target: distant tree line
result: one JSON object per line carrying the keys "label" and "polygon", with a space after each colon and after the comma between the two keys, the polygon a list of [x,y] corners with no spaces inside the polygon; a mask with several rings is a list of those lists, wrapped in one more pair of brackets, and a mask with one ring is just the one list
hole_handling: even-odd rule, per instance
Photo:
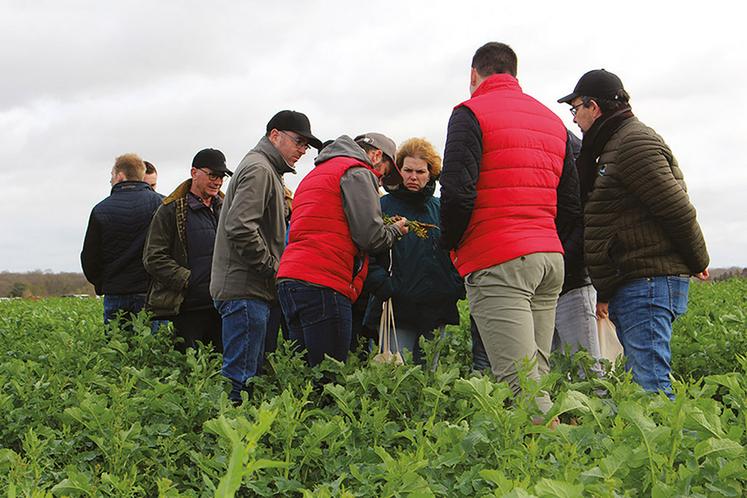
{"label": "distant tree line", "polygon": [[42,297],[61,296],[75,294],[84,294],[91,295],[95,294],[93,286],[87,282],[83,274],[72,272],[54,273],[50,271],[37,270],[30,272],[22,273],[0,272],[0,296],[11,297]]}
{"label": "distant tree line", "polygon": [[724,269],[715,269],[711,270],[711,280],[718,281],[727,280],[734,277],[741,278],[747,278],[747,268],[732,267]]}
{"label": "distant tree line", "polygon": [[[36,270],[31,272],[22,273],[0,272],[0,297],[48,297],[78,294],[95,295],[93,286],[87,282],[82,273],[69,272],[55,273],[48,270]],[[736,277],[741,278],[747,278],[747,268],[730,267],[732,268],[711,270],[711,281],[721,281]]]}

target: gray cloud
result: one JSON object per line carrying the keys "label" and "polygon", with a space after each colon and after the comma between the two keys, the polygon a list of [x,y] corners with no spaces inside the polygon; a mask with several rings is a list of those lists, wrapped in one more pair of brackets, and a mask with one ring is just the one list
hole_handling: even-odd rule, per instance
{"label": "gray cloud", "polygon": [[[566,106],[555,103],[586,70],[602,66],[619,73],[632,95],[635,112],[667,140],[681,163],[716,265],[744,264],[747,231],[738,200],[747,183],[741,144],[745,135],[745,56],[739,49],[747,39],[736,17],[700,9],[692,11],[636,1],[627,3],[625,12],[582,1],[574,12],[598,12],[598,22],[585,23],[562,3],[507,5],[497,2],[469,1],[451,5],[424,1],[367,3],[290,1],[269,4],[224,1],[214,2],[6,2],[0,5],[0,63],[5,75],[0,80],[0,174],[3,241],[0,250],[4,270],[79,270],[78,256],[90,208],[108,194],[109,171],[116,155],[134,150],[159,167],[159,189],[166,193],[186,177],[193,154],[203,147],[219,147],[233,165],[258,141],[271,114],[286,107],[308,113],[315,133],[323,139],[373,130],[385,132],[398,142],[422,135],[442,149],[451,108],[468,97],[468,67],[474,49],[488,40],[507,41],[520,57],[519,79],[524,89],[556,112],[576,132]],[[286,179],[293,188],[312,166],[313,150],[298,165],[299,174]]]}

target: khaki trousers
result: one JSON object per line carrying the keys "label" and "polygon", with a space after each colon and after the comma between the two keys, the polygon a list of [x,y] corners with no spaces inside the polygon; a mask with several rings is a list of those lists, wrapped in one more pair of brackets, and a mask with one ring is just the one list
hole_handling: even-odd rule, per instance
{"label": "khaki trousers", "polygon": [[[529,377],[538,380],[549,371],[549,358],[554,330],[556,306],[564,277],[563,256],[559,253],[533,253],[466,275],[465,282],[471,314],[477,326],[491,365],[491,369],[497,380],[507,382],[516,395],[520,390],[517,371],[518,364],[527,359],[532,363]],[[544,414],[551,408],[552,402],[547,392],[537,398],[537,406]]]}

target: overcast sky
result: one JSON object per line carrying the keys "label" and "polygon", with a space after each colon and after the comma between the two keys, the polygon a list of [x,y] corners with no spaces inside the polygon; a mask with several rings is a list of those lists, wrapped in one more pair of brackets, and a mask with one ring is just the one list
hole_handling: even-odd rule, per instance
{"label": "overcast sky", "polygon": [[[744,19],[731,2],[487,2],[379,2],[121,1],[0,1],[0,157],[1,213],[0,270],[80,271],[79,256],[90,208],[109,194],[110,171],[116,156],[133,151],[158,166],[160,192],[167,194],[187,176],[193,155],[205,146],[223,150],[232,169],[263,134],[268,120],[279,109],[293,109],[306,113],[320,140],[369,131],[383,132],[399,143],[412,136],[424,136],[443,151],[447,121],[453,106],[468,98],[469,65],[475,49],[489,40],[511,44],[519,58],[519,81],[525,91],[547,105],[578,135],[567,106],[554,102],[571,90],[584,71],[602,67],[619,75],[630,95],[634,113],[663,136],[680,162],[710,250],[712,267],[747,266],[747,162],[745,158],[747,65]],[[313,149],[297,164],[298,174],[285,176],[293,189],[313,163]]]}

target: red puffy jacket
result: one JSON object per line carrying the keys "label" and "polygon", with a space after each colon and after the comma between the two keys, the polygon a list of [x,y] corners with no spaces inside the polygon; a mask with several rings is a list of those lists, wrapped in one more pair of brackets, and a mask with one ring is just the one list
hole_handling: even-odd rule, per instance
{"label": "red puffy jacket", "polygon": [[477,118],[482,133],[483,149],[477,186],[477,197],[470,221],[459,247],[451,253],[454,264],[462,276],[525,255],[540,252],[564,252],[554,224],[557,208],[557,188],[563,167],[567,136],[566,128],[555,114],[533,98],[523,93],[516,79],[508,74],[496,74],[485,79],[469,100],[461,104],[468,107]]}
{"label": "red puffy jacket", "polygon": [[[281,258],[277,279],[290,278],[328,287],[355,301],[360,293],[368,270],[368,256],[360,251],[353,241],[343,208],[340,180],[349,168],[362,166],[371,169],[360,161],[349,157],[337,156],[316,166],[301,182],[294,196],[288,244]],[[355,268],[357,261],[359,268]]]}

